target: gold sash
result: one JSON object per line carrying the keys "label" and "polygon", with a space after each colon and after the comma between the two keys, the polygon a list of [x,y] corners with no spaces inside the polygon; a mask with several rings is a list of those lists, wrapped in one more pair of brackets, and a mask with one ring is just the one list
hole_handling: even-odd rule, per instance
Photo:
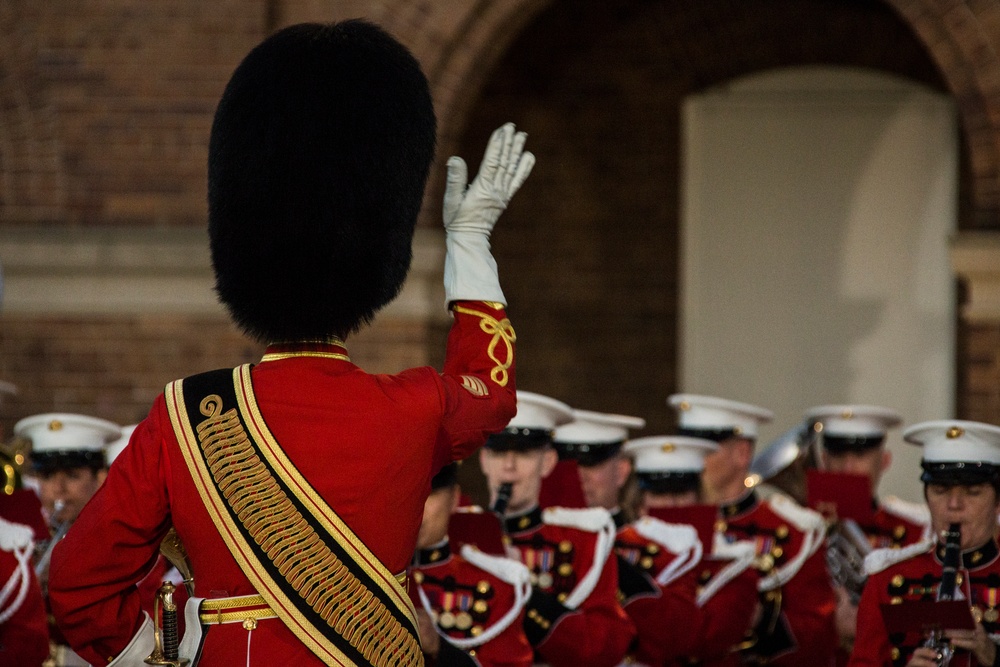
{"label": "gold sash", "polygon": [[412,603],[400,583],[303,478],[279,446],[265,424],[254,398],[249,364],[230,370],[214,371],[169,383],[164,392],[174,431],[189,470],[209,515],[246,577],[283,622],[324,664],[345,667],[400,667],[423,664]]}

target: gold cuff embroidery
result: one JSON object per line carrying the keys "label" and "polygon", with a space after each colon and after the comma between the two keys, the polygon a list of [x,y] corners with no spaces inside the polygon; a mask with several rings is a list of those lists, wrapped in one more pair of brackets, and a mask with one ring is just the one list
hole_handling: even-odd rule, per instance
{"label": "gold cuff embroidery", "polygon": [[[498,365],[490,372],[491,379],[501,387],[506,386],[509,380],[508,369],[512,366],[514,359],[514,352],[513,345],[516,340],[516,334],[508,318],[499,320],[486,313],[455,305],[452,310],[480,318],[480,328],[486,333],[493,336],[486,351],[490,359]],[[504,361],[497,357],[496,348],[502,341],[504,348]]]}

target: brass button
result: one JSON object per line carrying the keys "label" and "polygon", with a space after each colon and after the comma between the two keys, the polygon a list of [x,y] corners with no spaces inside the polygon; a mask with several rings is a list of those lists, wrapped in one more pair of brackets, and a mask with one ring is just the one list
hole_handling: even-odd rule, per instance
{"label": "brass button", "polygon": [[788,537],[789,533],[789,529],[787,525],[782,524],[777,527],[775,531],[775,536],[779,539],[784,539]]}

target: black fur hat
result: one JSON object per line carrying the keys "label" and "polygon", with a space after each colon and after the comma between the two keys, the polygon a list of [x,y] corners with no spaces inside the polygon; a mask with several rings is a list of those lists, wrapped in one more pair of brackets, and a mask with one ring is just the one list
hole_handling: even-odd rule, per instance
{"label": "black fur hat", "polygon": [[357,330],[398,294],[410,266],[413,231],[435,145],[435,118],[427,81],[413,55],[390,35],[369,22],[355,20],[332,24],[299,24],[280,30],[252,50],[235,70],[216,110],[210,141],[208,170],[209,230],[217,292],[238,325],[249,335],[265,343],[346,335]]}

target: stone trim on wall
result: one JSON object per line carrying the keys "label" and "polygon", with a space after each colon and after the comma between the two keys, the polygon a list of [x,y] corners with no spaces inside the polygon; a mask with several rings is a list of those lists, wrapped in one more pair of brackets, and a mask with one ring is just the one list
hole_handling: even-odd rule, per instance
{"label": "stone trim on wall", "polygon": [[964,281],[967,292],[966,300],[961,307],[961,314],[964,320],[971,323],[1000,322],[1000,232],[966,231],[958,234],[952,241],[950,251],[951,264],[956,275]]}
{"label": "stone trim on wall", "polygon": [[[168,229],[112,227],[65,229],[49,228],[0,228],[0,263],[3,273],[3,298],[0,313],[24,315],[92,315],[181,314],[228,318],[223,307],[216,299],[206,233],[202,228],[174,228]],[[446,319],[442,281],[444,243],[442,231],[418,229],[414,239],[412,268],[400,296],[382,312],[390,317],[431,322]]]}

